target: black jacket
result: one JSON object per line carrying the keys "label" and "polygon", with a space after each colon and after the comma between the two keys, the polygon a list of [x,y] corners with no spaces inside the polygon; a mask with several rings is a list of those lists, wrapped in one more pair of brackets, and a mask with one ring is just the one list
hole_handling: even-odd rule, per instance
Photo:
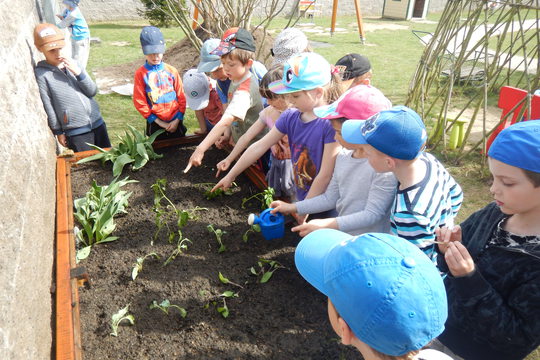
{"label": "black jacket", "polygon": [[[455,278],[450,275],[445,279],[449,305],[449,315],[444,333],[439,336],[440,341],[458,355],[465,359],[500,360],[522,359],[540,345],[540,245],[527,245],[516,248],[498,247],[494,246],[484,250],[485,244],[490,240],[499,221],[505,216],[494,202],[483,209],[473,214],[461,225],[463,233],[463,242],[474,260],[477,269],[468,277]],[[448,269],[443,256],[438,256],[440,269]]]}

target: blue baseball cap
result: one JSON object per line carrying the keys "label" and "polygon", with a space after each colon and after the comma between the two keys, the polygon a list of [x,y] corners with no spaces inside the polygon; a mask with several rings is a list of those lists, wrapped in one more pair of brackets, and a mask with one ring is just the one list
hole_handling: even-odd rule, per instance
{"label": "blue baseball cap", "polygon": [[423,122],[418,114],[411,109],[405,106],[395,106],[388,110],[383,110],[366,120],[349,120],[344,123],[341,131],[343,139],[348,142],[354,144],[369,144],[379,151],[387,155],[398,159],[407,160],[413,160],[424,150],[427,139],[427,133]]}
{"label": "blue baseball cap", "polygon": [[338,313],[345,321],[358,339],[382,353],[393,356],[400,356],[414,350],[418,350],[442,333],[448,312],[446,293],[443,281],[436,267],[420,249],[408,241],[392,235],[379,233],[367,233],[356,237],[334,229],[321,229],[312,232],[301,240],[295,252],[295,263],[298,270],[305,279],[331,300]]}
{"label": "blue baseball cap", "polygon": [[315,53],[309,52],[300,54],[289,59],[284,65],[283,76],[282,80],[275,81],[269,84],[269,90],[278,94],[284,94],[306,90],[310,90],[327,85],[331,80],[331,65],[320,55]]}
{"label": "blue baseball cap", "polygon": [[540,173],[540,120],[530,120],[513,124],[499,133],[491,145],[488,152],[488,156],[509,165],[535,172]]}
{"label": "blue baseball cap", "polygon": [[221,64],[221,57],[218,55],[214,55],[210,53],[217,48],[220,44],[220,40],[215,38],[211,38],[206,40],[203,44],[201,48],[200,55],[200,61],[197,68],[198,72],[205,72],[207,73],[215,71]]}
{"label": "blue baseball cap", "polygon": [[152,26],[146,26],[141,30],[140,39],[141,44],[144,55],[155,54],[163,54],[165,51],[165,41],[163,35],[160,30],[156,27]]}

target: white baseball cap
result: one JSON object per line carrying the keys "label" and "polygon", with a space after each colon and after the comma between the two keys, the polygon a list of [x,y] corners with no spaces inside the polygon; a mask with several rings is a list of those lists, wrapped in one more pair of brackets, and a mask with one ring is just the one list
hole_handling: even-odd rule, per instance
{"label": "white baseball cap", "polygon": [[199,110],[203,109],[207,107],[209,102],[209,81],[207,76],[203,73],[197,71],[197,69],[189,69],[183,76],[183,84],[185,96],[186,96],[187,104],[192,110]]}

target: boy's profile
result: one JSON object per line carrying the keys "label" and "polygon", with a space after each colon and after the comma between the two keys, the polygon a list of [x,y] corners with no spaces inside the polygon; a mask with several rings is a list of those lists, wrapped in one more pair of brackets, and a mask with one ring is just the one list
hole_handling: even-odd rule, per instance
{"label": "boy's profile", "polygon": [[328,298],[328,314],[331,325],[343,344],[355,346],[366,360],[415,359],[452,359],[436,350],[420,350],[442,332],[447,315],[447,300],[443,281],[437,269],[425,255],[415,246],[403,239],[392,235],[380,233],[369,233],[359,236],[353,236],[334,229],[321,229],[312,232],[301,240],[295,251],[295,263],[299,272],[307,281]]}
{"label": "boy's profile", "polygon": [[[229,143],[231,139],[235,142],[243,135],[258,118],[259,114],[263,107],[257,79],[250,71],[255,55],[255,42],[250,32],[245,29],[236,27],[227,30],[224,34],[218,47],[210,53],[221,56],[221,60],[225,74],[231,81],[228,91],[228,103],[221,120],[217,123],[206,137],[197,147],[192,155],[184,172],[188,172],[191,167],[200,165],[206,151],[215,143],[219,146],[223,146]],[[257,136],[253,141],[260,139],[266,131]]]}
{"label": "boy's profile", "polygon": [[424,152],[427,135],[423,122],[417,113],[405,106],[396,106],[390,109],[382,111],[365,121],[359,120],[350,120],[343,123],[342,134],[344,140],[353,144],[366,144],[365,149],[370,165],[378,172],[393,172],[398,181],[396,198],[391,209],[391,233],[417,244],[435,263],[437,254],[434,242],[436,229],[443,226],[453,226],[455,217],[461,205],[463,196],[461,188],[438,160],[430,154]]}
{"label": "boy's profile", "polygon": [[343,88],[346,90],[358,85],[370,85],[371,83],[372,74],[371,65],[369,61],[366,57],[356,53],[351,53],[344,56],[337,61],[335,65],[340,72]]}
{"label": "boy's profile", "polygon": [[34,43],[37,49],[44,54],[45,60],[39,62],[34,71],[40,94],[48,120],[48,125],[60,144],[77,152],[93,149],[87,144],[96,145],[103,148],[111,146],[106,126],[97,103],[93,98],[97,93],[97,87],[85,70],[80,68],[78,64],[72,59],[64,56],[62,49],[65,45],[64,34],[59,28],[51,24],[44,23],[36,26],[34,30]]}
{"label": "boy's profile", "polygon": [[186,105],[186,101],[180,76],[174,67],[162,61],[165,50],[165,41],[163,35],[159,29],[153,26],[146,26],[141,30],[140,39],[143,52],[147,61],[135,72],[133,102],[135,107],[147,121],[146,134],[150,135],[160,129],[167,130],[156,139],[164,139],[181,137],[185,135],[186,129],[183,122]]}
{"label": "boy's profile", "polygon": [[461,224],[452,229],[442,228],[437,239],[448,244],[438,246],[444,256],[438,256],[439,268],[450,271],[445,280],[448,295],[449,315],[445,330],[438,339],[451,351],[467,360],[494,359],[506,360],[523,359],[540,345],[540,120],[532,120],[514,124],[499,133],[488,151],[488,162],[493,181],[490,189],[495,201],[473,214]]}

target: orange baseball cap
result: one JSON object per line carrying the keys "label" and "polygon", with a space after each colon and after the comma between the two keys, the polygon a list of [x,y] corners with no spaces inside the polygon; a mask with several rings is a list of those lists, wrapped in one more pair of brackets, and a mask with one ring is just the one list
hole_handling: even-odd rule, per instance
{"label": "orange baseball cap", "polygon": [[34,30],[34,43],[38,50],[42,52],[58,48],[63,48],[65,45],[64,35],[62,31],[55,25],[46,23],[42,23],[37,25]]}

